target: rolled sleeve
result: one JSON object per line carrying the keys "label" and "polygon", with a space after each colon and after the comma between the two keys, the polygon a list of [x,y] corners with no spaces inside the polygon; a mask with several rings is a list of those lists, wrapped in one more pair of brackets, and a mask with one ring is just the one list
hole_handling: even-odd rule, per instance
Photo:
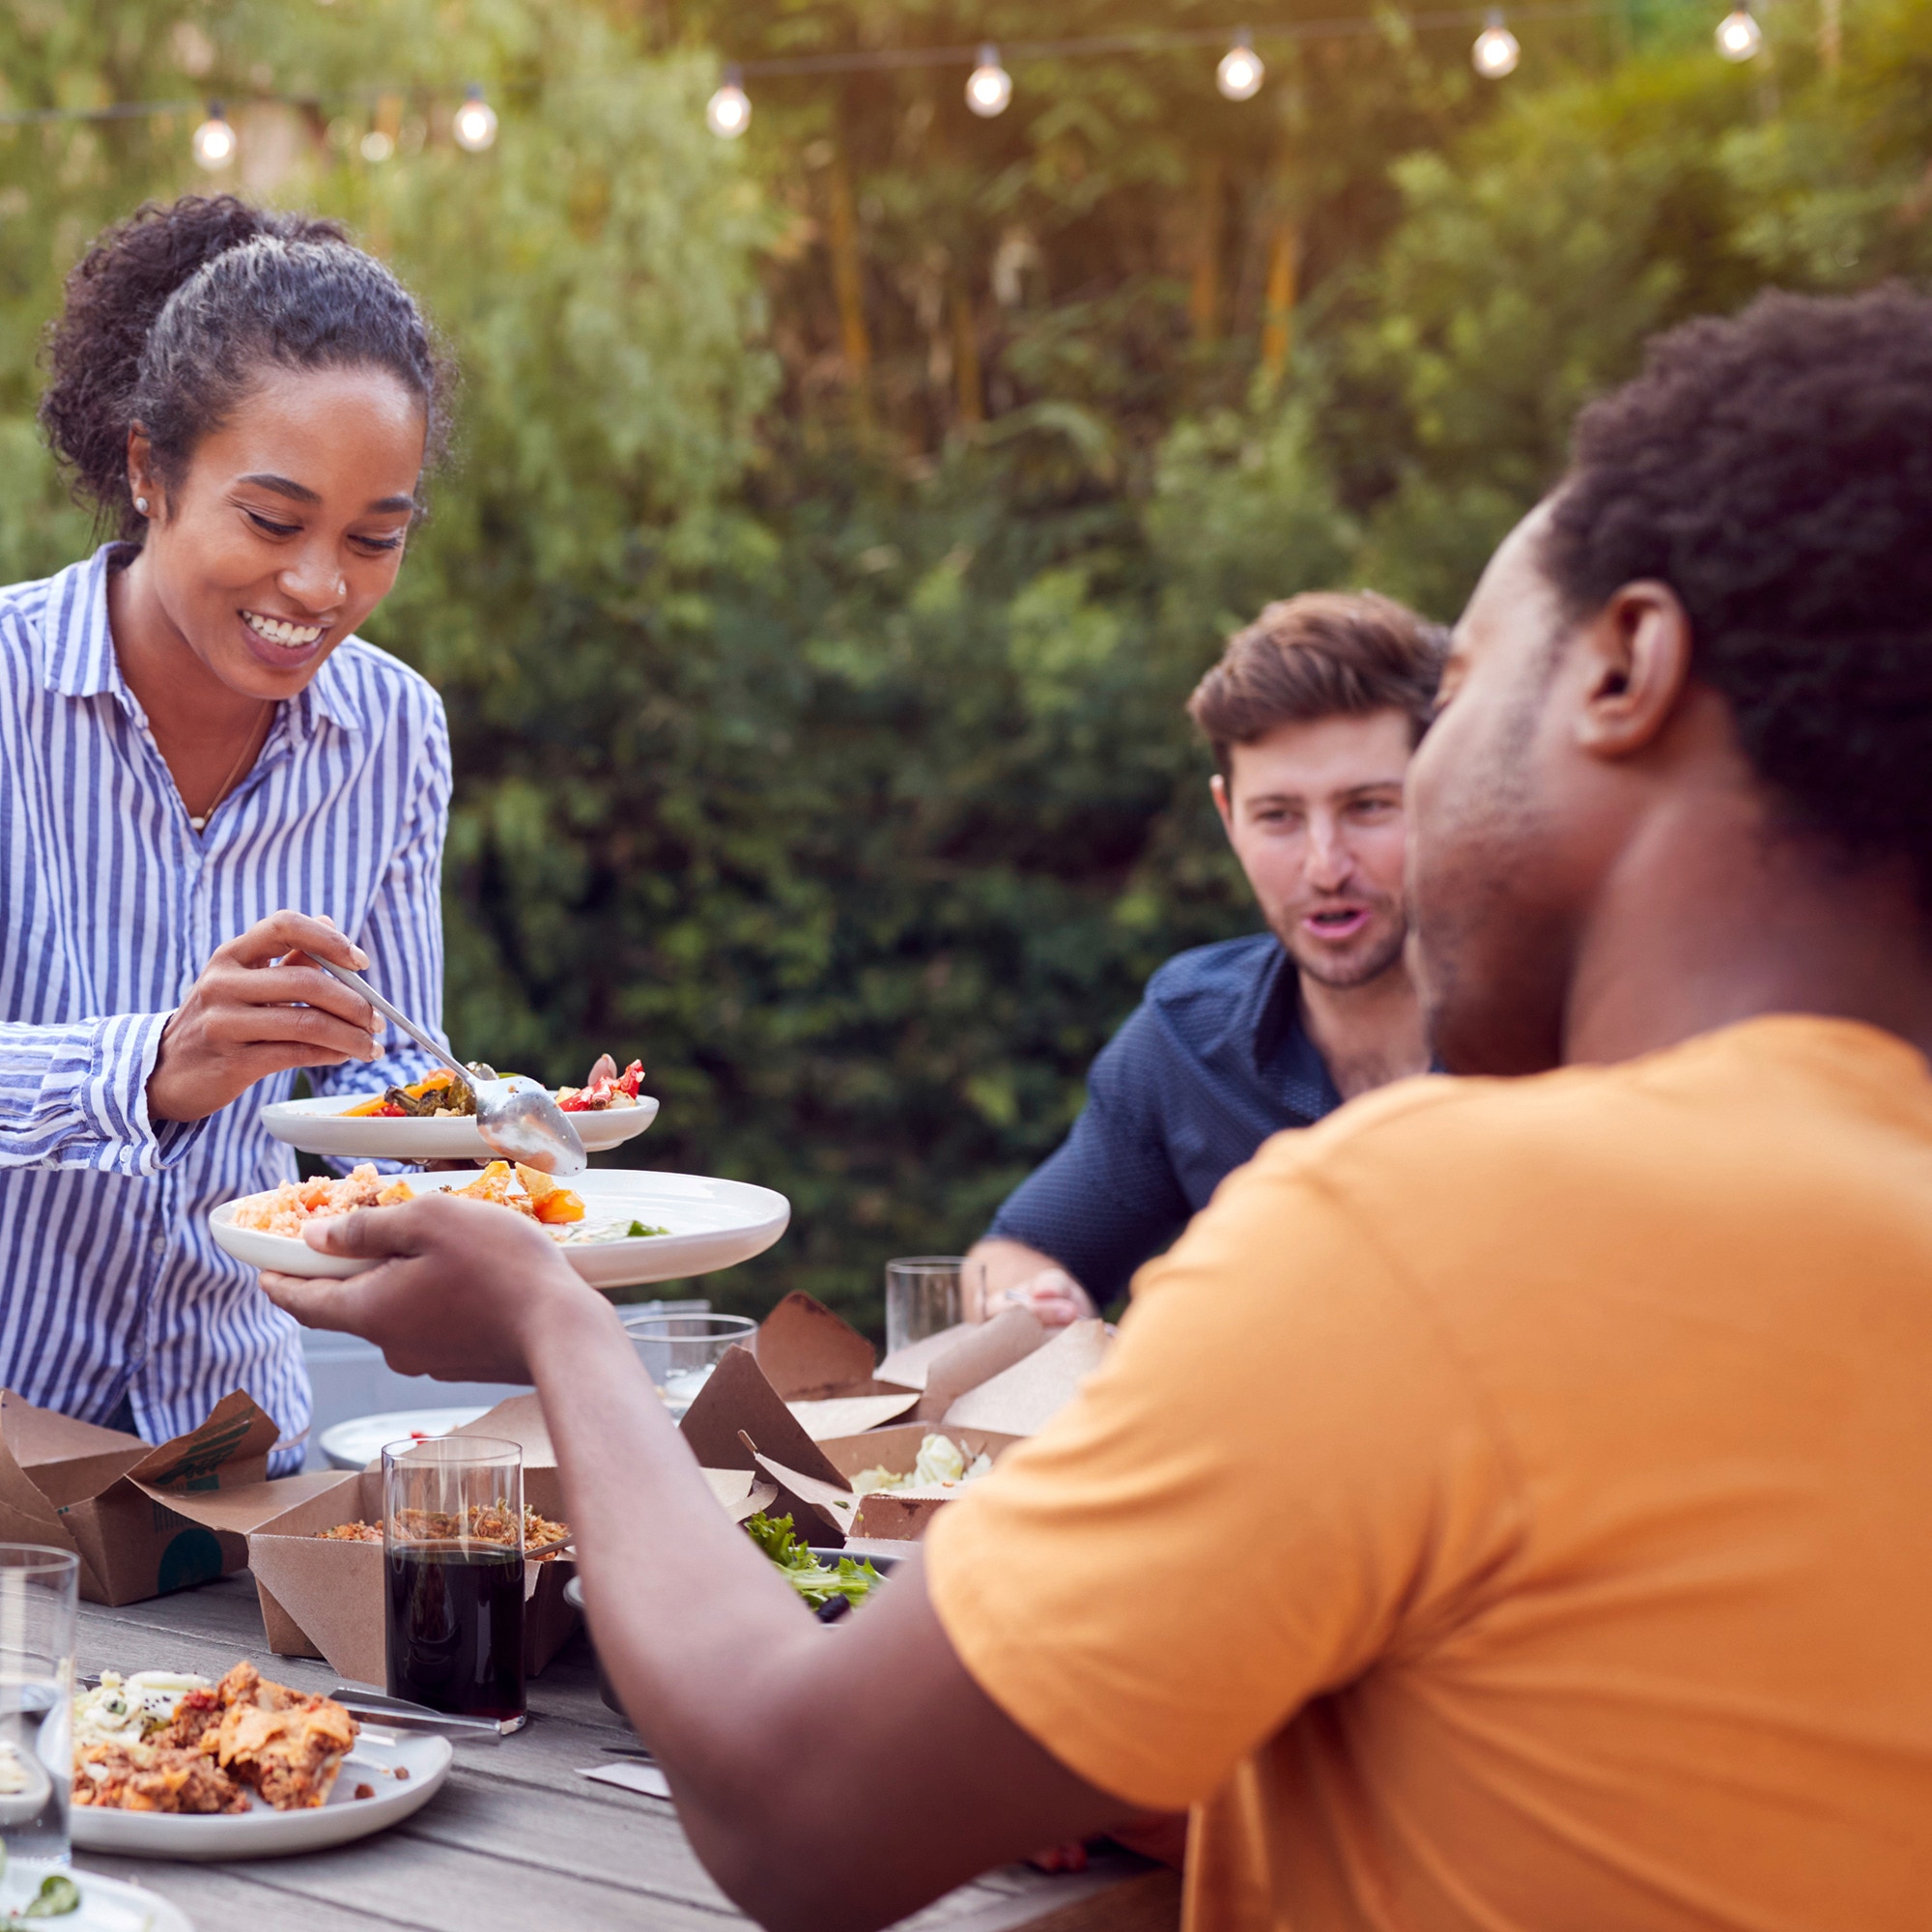
{"label": "rolled sleeve", "polygon": [[1145,1004],[1128,1018],[1095,1061],[1090,1075],[1088,1103],[1063,1146],[1007,1198],[987,1232],[990,1236],[1019,1241],[1052,1257],[1103,1304],[1124,1290],[1137,1267],[1169,1245],[1186,1224],[1189,1211],[1161,1135],[1159,1109],[1163,1036]]}
{"label": "rolled sleeve", "polygon": [[0,1025],[0,1168],[32,1166],[83,1168],[132,1176],[156,1174],[181,1159],[200,1133],[204,1122],[155,1122],[149,1113],[146,1091],[171,1012],[92,1018],[58,1026]]}

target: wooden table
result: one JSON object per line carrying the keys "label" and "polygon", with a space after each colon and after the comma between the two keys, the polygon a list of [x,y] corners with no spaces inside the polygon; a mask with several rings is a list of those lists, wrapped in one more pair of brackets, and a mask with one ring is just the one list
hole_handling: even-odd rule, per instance
{"label": "wooden table", "polygon": [[[581,1632],[530,1687],[530,1724],[499,1747],[461,1745],[445,1787],[415,1816],[386,1833],[325,1853],[220,1865],[77,1855],[77,1864],[148,1885],[186,1911],[199,1932],[354,1932],[376,1925],[435,1932],[669,1931],[749,1924],[704,1874],[669,1804],[583,1778],[578,1768],[614,1761],[598,1748],[634,1735],[599,1699],[588,1643]],[[253,1581],[245,1573],[193,1590],[119,1609],[79,1605],[78,1669],[180,1667],[216,1678],[246,1656],[274,1680],[324,1691],[336,1680],[324,1662],[268,1655]],[[1121,1855],[1080,1875],[1048,1876],[1018,1865],[989,1873],[902,1922],[923,1932],[1174,1932],[1179,1913],[1176,1875]]]}

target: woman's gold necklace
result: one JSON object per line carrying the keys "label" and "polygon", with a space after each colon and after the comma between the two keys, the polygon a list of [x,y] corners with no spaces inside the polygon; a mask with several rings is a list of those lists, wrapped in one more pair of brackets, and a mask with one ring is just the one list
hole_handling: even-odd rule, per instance
{"label": "woman's gold necklace", "polygon": [[[198,834],[204,831],[213,812],[228,795],[251,754],[258,752],[256,734],[260,720],[251,729],[242,743],[242,751],[205,811],[199,815],[189,814],[190,825]],[[265,701],[265,709],[272,714],[272,704]]]}

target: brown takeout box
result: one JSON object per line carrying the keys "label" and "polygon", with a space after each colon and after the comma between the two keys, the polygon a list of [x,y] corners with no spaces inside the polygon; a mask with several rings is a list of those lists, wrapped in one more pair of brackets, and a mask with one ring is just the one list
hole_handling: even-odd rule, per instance
{"label": "brown takeout box", "polygon": [[[1104,1356],[1109,1337],[1097,1320],[1048,1332],[1030,1313],[1012,1309],[984,1324],[955,1328],[901,1350],[873,1375],[871,1345],[811,1298],[796,1293],[781,1304],[756,1337],[756,1350],[731,1350],[688,1409],[682,1429],[700,1463],[710,1470],[756,1472],[777,1488],[773,1510],[793,1515],[795,1526],[812,1542],[838,1548],[852,1536],[899,1540],[921,1536],[935,1510],[962,1492],[958,1488],[882,1492],[861,1503],[849,1478],[872,1465],[909,1474],[925,1435],[940,1430],[961,1446],[970,1461],[983,1450],[996,1461],[1012,1442],[1044,1425]],[[786,1401],[786,1391],[812,1390]]]}
{"label": "brown takeout box", "polygon": [[243,1390],[225,1396],[200,1427],[160,1446],[32,1406],[7,1390],[0,1393],[0,1536],[71,1549],[79,1558],[79,1593],[87,1601],[119,1606],[183,1589],[244,1568],[247,1532],[333,1479],[303,1474],[268,1481],[267,1459],[280,1433],[273,1419]]}
{"label": "brown takeout box", "polygon": [[[329,1472],[323,1488],[259,1522],[248,1539],[247,1558],[254,1575],[270,1650],[276,1655],[321,1657],[346,1681],[381,1685],[386,1681],[384,1549],[380,1544],[322,1540],[317,1532],[346,1521],[383,1521],[382,1475],[379,1467],[351,1473]],[[554,1521],[564,1520],[560,1478],[537,1397],[528,1394],[508,1399],[454,1434],[515,1440],[523,1449],[525,1503]],[[563,1588],[576,1567],[566,1556],[526,1564],[525,1664],[534,1676],[550,1662],[576,1627],[579,1612],[564,1601]]]}

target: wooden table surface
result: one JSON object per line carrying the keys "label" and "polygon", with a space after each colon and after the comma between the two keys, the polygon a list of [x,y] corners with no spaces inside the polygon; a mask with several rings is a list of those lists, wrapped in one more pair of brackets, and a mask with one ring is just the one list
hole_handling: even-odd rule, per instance
{"label": "wooden table surface", "polygon": [[[616,1932],[616,1928],[708,1928],[748,1924],[704,1874],[669,1804],[582,1777],[578,1768],[616,1762],[598,1748],[634,1735],[600,1700],[587,1641],[581,1632],[529,1688],[530,1723],[498,1747],[459,1744],[450,1779],[423,1810],[386,1833],[320,1854],[221,1864],[182,1863],[77,1853],[76,1864],[149,1885],[185,1911],[199,1932],[347,1932],[370,1926],[422,1928],[422,1932]],[[174,1666],[218,1678],[240,1658],[252,1658],[267,1676],[303,1690],[327,1690],[336,1679],[325,1662],[269,1655],[253,1581],[245,1573],[190,1591],[117,1609],[81,1604],[76,1646],[79,1671]],[[924,1932],[1173,1932],[1179,1918],[1179,1879],[1122,1855],[1079,1875],[1048,1876],[1020,1865],[990,1872],[902,1923]]]}

